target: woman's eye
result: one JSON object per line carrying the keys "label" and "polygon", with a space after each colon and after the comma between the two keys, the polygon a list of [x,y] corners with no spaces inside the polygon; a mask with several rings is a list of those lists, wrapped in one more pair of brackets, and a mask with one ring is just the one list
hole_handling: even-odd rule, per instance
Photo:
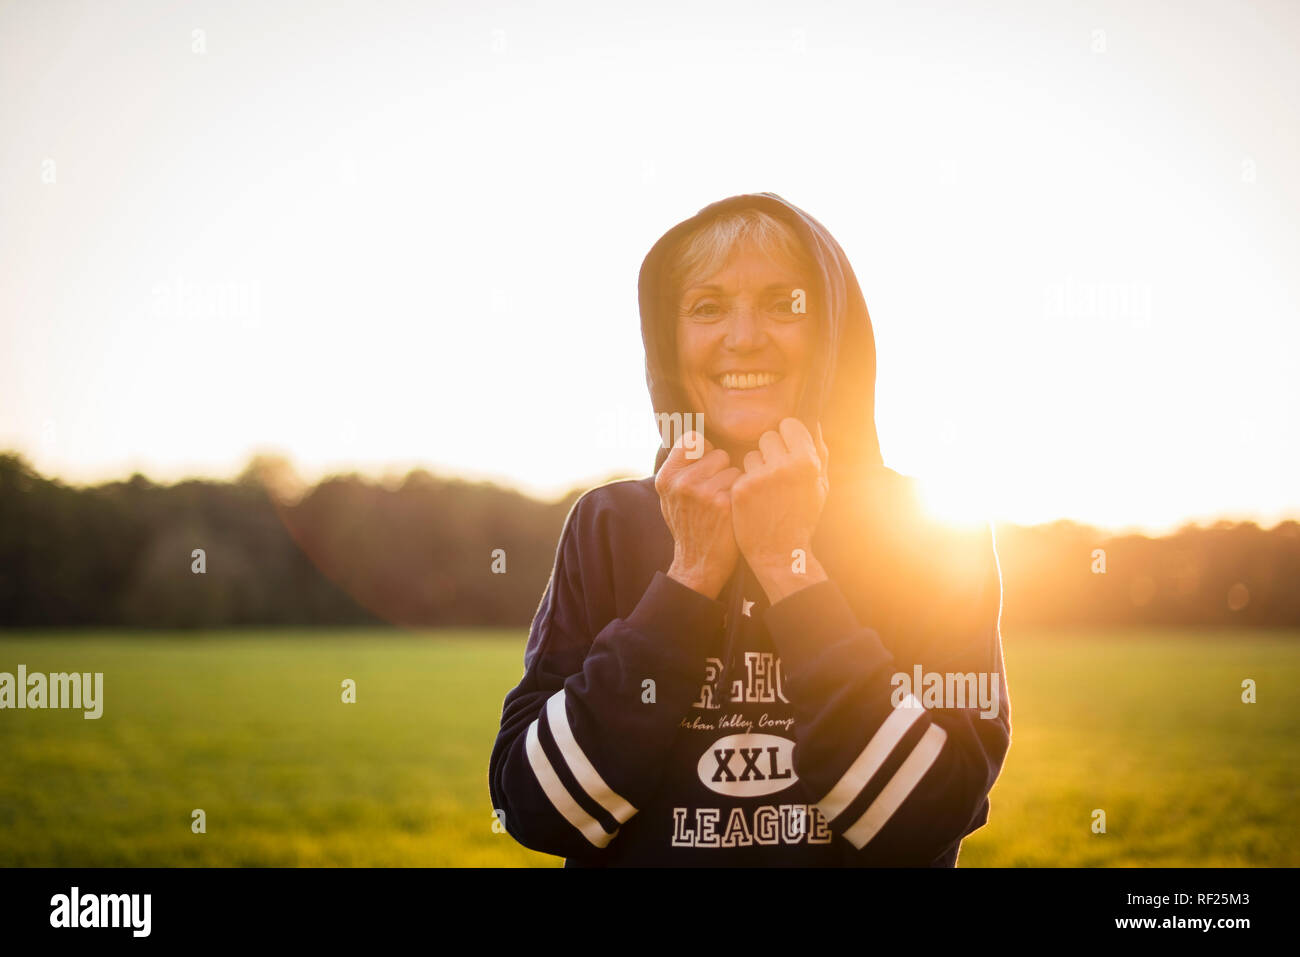
{"label": "woman's eye", "polygon": [[692,311],[692,315],[704,317],[716,317],[719,313],[719,308],[717,303],[711,301],[707,301],[696,305]]}

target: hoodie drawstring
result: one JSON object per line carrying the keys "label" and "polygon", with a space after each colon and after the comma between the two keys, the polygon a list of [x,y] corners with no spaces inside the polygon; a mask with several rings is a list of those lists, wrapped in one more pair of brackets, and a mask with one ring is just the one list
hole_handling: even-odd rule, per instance
{"label": "hoodie drawstring", "polygon": [[724,649],[719,681],[719,706],[729,703],[729,686],[727,682],[727,675],[735,645],[735,639],[742,626],[740,620],[742,616],[747,566],[740,558],[725,591],[727,610]]}

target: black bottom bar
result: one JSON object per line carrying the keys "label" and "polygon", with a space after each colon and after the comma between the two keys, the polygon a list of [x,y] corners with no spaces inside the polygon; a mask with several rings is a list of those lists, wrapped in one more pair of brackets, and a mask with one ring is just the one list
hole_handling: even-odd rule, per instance
{"label": "black bottom bar", "polygon": [[[1289,928],[1296,871],[1288,869],[956,870],[637,870],[612,873],[551,870],[302,869],[11,869],[0,872],[0,932],[7,945],[23,939],[79,945],[279,942],[295,944],[381,941],[396,935],[460,952],[454,941],[463,934],[478,947],[498,947],[517,936],[523,946],[591,944],[598,940],[653,947],[752,948],[787,939],[812,952],[836,946],[829,935],[867,944],[897,937],[913,941],[915,951],[954,941],[992,946],[1015,938],[1029,941],[1133,938],[1148,942],[1207,940],[1225,946]],[[117,927],[72,927],[74,922],[118,923]],[[618,939],[591,935],[618,932]]]}

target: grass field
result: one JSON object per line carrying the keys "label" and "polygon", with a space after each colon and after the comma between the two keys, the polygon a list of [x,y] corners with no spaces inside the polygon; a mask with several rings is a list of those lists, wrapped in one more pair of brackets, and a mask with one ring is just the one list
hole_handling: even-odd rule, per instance
{"label": "grass field", "polygon": [[[104,671],[104,717],[85,721],[80,711],[0,711],[0,866],[216,865],[559,866],[560,860],[526,850],[493,828],[485,773],[503,698],[522,673],[523,632],[273,632],[154,634],[0,632],[0,671]],[[960,866],[1294,866],[1300,863],[1300,633],[1115,631],[1004,636],[1014,721],[1009,760],[993,792],[990,823],[964,842]],[[1242,678],[1258,682],[1258,704],[1240,702]],[[357,681],[357,704],[340,703],[340,681]],[[1090,827],[1094,808],[1106,810],[1107,834],[1093,834]],[[191,833],[191,811],[206,811],[207,833]]]}

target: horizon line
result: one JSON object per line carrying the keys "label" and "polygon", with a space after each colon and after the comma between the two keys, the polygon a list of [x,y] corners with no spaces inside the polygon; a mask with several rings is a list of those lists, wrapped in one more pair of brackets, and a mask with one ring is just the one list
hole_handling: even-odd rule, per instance
{"label": "horizon line", "polygon": [[[422,472],[442,481],[457,481],[502,489],[545,505],[556,505],[573,496],[610,482],[645,479],[651,472],[640,475],[614,470],[601,477],[576,480],[557,492],[554,487],[536,487],[504,474],[442,467],[431,463],[396,460],[381,466],[352,465],[301,470],[289,455],[275,450],[255,450],[246,455],[243,466],[223,471],[178,469],[151,474],[138,467],[95,470],[95,478],[73,478],[38,468],[27,451],[12,447],[0,448],[0,456],[16,457],[43,478],[73,489],[88,489],[110,484],[128,482],[138,475],[155,486],[170,487],[191,482],[234,484],[259,460],[278,460],[288,466],[296,483],[304,492],[333,479],[354,477],[386,488],[402,482],[414,473]],[[1119,537],[1133,534],[1160,539],[1188,529],[1209,529],[1221,524],[1236,525],[1252,524],[1268,532],[1286,524],[1300,522],[1300,506],[1265,515],[1263,509],[1251,512],[1227,511],[1189,515],[1174,523],[1136,523],[1108,524],[1065,514],[1029,523],[1005,518],[986,519],[995,527],[1037,528],[1066,523]],[[922,483],[921,478],[900,472],[904,476]],[[942,520],[951,525],[971,524]]]}

